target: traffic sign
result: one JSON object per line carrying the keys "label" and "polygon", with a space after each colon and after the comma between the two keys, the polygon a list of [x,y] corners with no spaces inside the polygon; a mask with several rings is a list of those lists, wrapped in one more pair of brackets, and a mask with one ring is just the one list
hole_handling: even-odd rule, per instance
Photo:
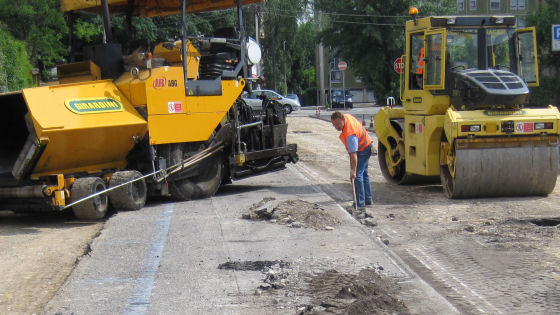
{"label": "traffic sign", "polygon": [[394,65],[394,70],[399,74],[401,74],[403,72],[404,68],[404,61],[402,57],[398,57],[394,62],[393,67]]}
{"label": "traffic sign", "polygon": [[341,71],[345,71],[347,68],[347,63],[344,61],[339,61],[338,65],[338,69]]}
{"label": "traffic sign", "polygon": [[553,24],[552,27],[552,51],[560,51],[560,24]]}

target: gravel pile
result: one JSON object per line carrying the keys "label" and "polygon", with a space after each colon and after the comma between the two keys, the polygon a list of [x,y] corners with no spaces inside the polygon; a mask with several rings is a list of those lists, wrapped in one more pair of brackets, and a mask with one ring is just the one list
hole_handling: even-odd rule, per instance
{"label": "gravel pile", "polygon": [[242,219],[255,220],[266,220],[272,223],[280,224],[295,228],[307,227],[319,230],[332,230],[335,226],[340,224],[340,220],[334,217],[318,204],[299,200],[290,200],[278,202],[273,198],[263,198],[263,200],[251,206],[246,213],[242,215]]}

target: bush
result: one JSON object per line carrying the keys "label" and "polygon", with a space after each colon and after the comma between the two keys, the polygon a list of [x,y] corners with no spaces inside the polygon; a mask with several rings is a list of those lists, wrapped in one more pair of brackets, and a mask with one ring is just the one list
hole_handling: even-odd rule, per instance
{"label": "bush", "polygon": [[0,25],[0,91],[12,91],[32,86],[32,78],[30,72],[32,68],[25,47],[23,43],[14,39],[6,29],[4,26]]}
{"label": "bush", "polygon": [[540,81],[539,87],[531,88],[530,101],[529,106],[535,106],[539,107],[549,105],[560,105],[560,96],[557,91],[560,84],[560,76],[549,76],[545,77],[541,76]]}

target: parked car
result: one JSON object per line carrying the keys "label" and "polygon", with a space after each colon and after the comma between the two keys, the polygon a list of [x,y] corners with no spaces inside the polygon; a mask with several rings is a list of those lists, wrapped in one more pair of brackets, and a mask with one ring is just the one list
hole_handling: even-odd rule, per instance
{"label": "parked car", "polygon": [[336,107],[345,108],[343,107],[349,108],[353,108],[353,102],[352,97],[353,95],[347,90],[344,94],[342,90],[333,90],[332,93],[332,108],[338,108]]}
{"label": "parked car", "polygon": [[289,98],[281,96],[280,94],[272,90],[253,90],[252,93],[244,93],[243,98],[245,101],[253,110],[260,111],[262,110],[262,96],[266,96],[270,99],[273,99],[279,102],[283,107],[284,111],[288,114],[293,111],[297,111],[301,109],[301,105],[297,102]]}
{"label": "parked car", "polygon": [[301,104],[299,98],[297,94],[286,94],[285,96],[286,98],[294,100],[295,102],[301,106]]}

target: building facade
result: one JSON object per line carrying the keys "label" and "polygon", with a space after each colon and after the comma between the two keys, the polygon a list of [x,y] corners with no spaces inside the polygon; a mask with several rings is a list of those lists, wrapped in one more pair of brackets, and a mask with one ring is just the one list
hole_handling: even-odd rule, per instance
{"label": "building facade", "polygon": [[[331,54],[328,49],[324,49],[323,67],[324,71],[323,76],[325,100],[325,105],[330,105],[332,91],[344,89],[352,94],[353,103],[371,103],[375,104],[376,100],[373,89],[364,84],[361,78],[353,72],[351,63],[347,62],[348,68],[344,71],[339,70],[338,65],[342,59]],[[317,71],[317,81],[319,84],[321,75],[320,71]],[[317,60],[321,60],[321,58],[317,58]]]}
{"label": "building facade", "polygon": [[540,8],[544,0],[457,0],[457,15],[513,15],[518,17],[518,27],[525,27],[524,16],[531,10]]}

